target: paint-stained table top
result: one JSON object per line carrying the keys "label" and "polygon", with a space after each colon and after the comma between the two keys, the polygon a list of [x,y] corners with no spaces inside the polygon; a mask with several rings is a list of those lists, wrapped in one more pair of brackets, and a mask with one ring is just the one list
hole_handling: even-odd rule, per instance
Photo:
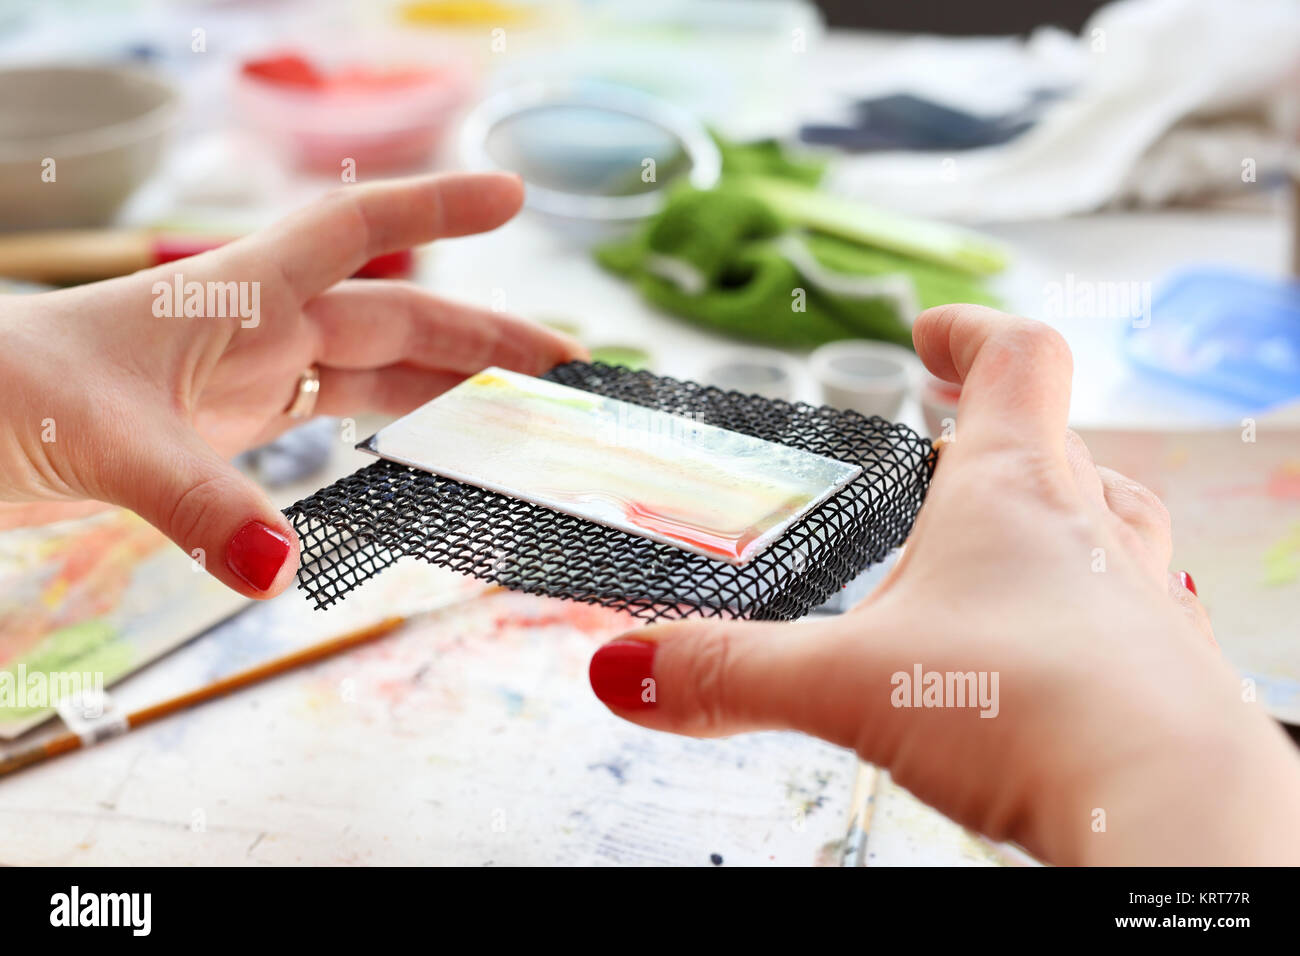
{"label": "paint-stained table top", "polygon": [[[297,590],[245,610],[109,689],[118,707],[131,711],[393,614],[426,611],[383,640],[0,780],[0,864],[524,864],[841,865],[924,862],[997,863],[1005,856],[921,804],[840,748],[791,732],[701,742],[643,730],[613,717],[590,691],[586,669],[596,646],[640,624],[624,613],[508,592],[411,560],[384,571],[327,612],[316,611]],[[341,475],[371,460],[341,441],[329,469]],[[326,474],[277,492],[284,505],[331,478]],[[58,731],[57,722],[33,733]]]}
{"label": "paint-stained table top", "polygon": [[[795,734],[765,734],[735,740],[700,742],[653,733],[618,721],[594,698],[586,684],[586,664],[595,646],[632,625],[624,615],[571,603],[498,592],[436,611],[380,642],[11,777],[0,783],[0,862],[12,864],[208,863],[213,864],[590,864],[839,863],[858,763],[851,754]],[[118,701],[132,708],[304,644],[314,614],[319,632],[333,629],[293,593],[234,619],[117,688]],[[448,590],[466,592],[464,584],[451,580]]]}

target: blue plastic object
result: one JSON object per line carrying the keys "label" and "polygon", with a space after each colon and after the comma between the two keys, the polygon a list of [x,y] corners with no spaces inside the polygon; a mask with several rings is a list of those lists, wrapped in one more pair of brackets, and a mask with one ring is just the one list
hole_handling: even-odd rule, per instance
{"label": "blue plastic object", "polygon": [[1300,281],[1264,278],[1220,269],[1197,269],[1176,275],[1159,292],[1152,303],[1150,323],[1145,327],[1130,326],[1125,342],[1127,356],[1140,370],[1206,392],[1265,408],[1300,396]]}

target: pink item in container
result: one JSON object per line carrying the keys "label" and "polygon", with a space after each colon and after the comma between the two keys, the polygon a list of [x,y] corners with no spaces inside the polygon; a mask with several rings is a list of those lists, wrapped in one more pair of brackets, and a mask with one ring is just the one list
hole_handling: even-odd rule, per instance
{"label": "pink item in container", "polygon": [[376,68],[357,64],[330,70],[293,51],[254,58],[244,63],[236,87],[236,104],[246,124],[284,153],[291,164],[303,169],[338,174],[347,160],[355,161],[359,175],[427,167],[457,110],[465,103],[471,87],[468,63],[449,57],[435,66]]}

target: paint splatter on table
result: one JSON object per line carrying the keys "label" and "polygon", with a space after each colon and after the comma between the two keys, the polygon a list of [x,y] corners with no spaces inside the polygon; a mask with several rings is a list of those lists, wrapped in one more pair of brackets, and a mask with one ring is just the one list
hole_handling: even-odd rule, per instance
{"label": "paint splatter on table", "polygon": [[[203,629],[236,612],[249,602],[193,566],[194,562],[146,522],[129,512],[112,510],[88,519],[4,532],[0,542],[0,739],[11,738],[43,721],[61,694],[93,674],[108,685],[192,638]],[[21,684],[40,693],[15,693]]]}
{"label": "paint splatter on table", "polygon": [[1258,701],[1278,718],[1300,725],[1300,647],[1297,611],[1300,606],[1300,427],[1260,422],[1236,428],[1179,432],[1146,430],[1084,430],[1081,434],[1097,462],[1113,468],[1146,485],[1163,500],[1172,517],[1174,546],[1172,567],[1186,569],[1195,577],[1199,598],[1208,611],[1224,655],[1254,686]]}
{"label": "paint splatter on table", "polygon": [[[797,734],[763,734],[723,741],[697,741],[650,732],[617,720],[590,694],[585,669],[595,646],[635,625],[626,615],[589,606],[501,592],[451,605],[364,649],[242,692],[78,754],[15,774],[0,789],[0,863],[256,863],[675,864],[710,866],[716,853],[729,865],[836,863],[839,857],[823,848],[842,843],[857,760],[848,752]],[[118,700],[131,708],[346,629],[372,600],[391,607],[394,590],[416,585],[427,600],[444,587],[460,601],[465,579],[411,561],[399,565],[355,592],[349,620],[312,610],[294,593],[248,611],[119,686]]]}

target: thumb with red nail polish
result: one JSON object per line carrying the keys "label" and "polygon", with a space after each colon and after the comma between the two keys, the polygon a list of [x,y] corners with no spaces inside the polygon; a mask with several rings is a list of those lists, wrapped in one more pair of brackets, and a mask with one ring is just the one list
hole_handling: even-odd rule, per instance
{"label": "thumb with red nail polish", "polygon": [[191,429],[177,428],[173,434],[141,443],[113,479],[115,487],[105,490],[104,497],[141,515],[189,555],[195,564],[238,592],[253,598],[269,598],[283,591],[292,580],[298,561],[297,538],[286,520],[257,485],[222,458]]}
{"label": "thumb with red nail polish", "polygon": [[589,667],[589,679],[596,696],[605,704],[615,709],[632,710],[653,707],[657,702],[657,688],[652,674],[656,647],[652,642],[625,638],[610,642],[599,649],[593,657]]}
{"label": "thumb with red nail polish", "polygon": [[[621,716],[647,727],[698,736],[718,736],[762,729],[801,729],[836,740],[853,730],[849,717],[858,711],[828,704],[842,683],[833,676],[845,670],[833,654],[833,642],[825,629],[809,627],[795,630],[773,623],[684,621],[650,627],[615,640],[598,649],[590,663],[590,682],[596,697]],[[827,691],[811,699],[806,689],[814,681]]]}

